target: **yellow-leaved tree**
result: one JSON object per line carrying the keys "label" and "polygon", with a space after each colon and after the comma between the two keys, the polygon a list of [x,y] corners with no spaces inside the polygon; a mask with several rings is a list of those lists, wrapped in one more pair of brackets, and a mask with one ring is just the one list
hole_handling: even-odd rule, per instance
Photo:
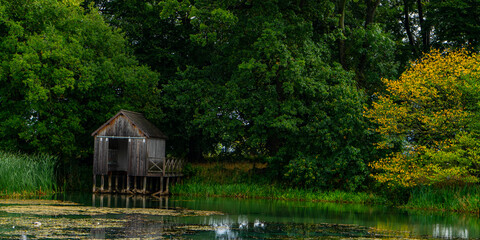
{"label": "yellow-leaved tree", "polygon": [[479,117],[480,82],[480,55],[463,49],[453,51],[443,51],[433,50],[417,62],[412,63],[411,67],[402,74],[398,80],[383,79],[387,89],[384,94],[378,94],[371,108],[366,110],[365,114],[376,126],[375,131],[382,135],[382,140],[376,144],[378,148],[391,150],[390,154],[386,157],[371,163],[373,170],[372,176],[378,181],[392,186],[411,187],[419,185],[472,183],[479,181],[480,160]]}

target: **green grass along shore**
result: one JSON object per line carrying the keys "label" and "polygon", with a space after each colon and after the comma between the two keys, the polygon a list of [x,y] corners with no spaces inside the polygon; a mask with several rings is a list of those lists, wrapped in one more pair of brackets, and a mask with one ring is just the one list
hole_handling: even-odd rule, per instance
{"label": "green grass along shore", "polygon": [[469,213],[480,214],[480,188],[478,185],[462,186],[448,186],[440,188],[430,187],[426,187],[404,190],[401,194],[409,195],[407,203],[393,203],[388,195],[388,191],[382,194],[362,192],[347,192],[338,190],[332,191],[317,191],[310,189],[299,189],[282,186],[278,184],[267,183],[261,179],[257,179],[252,173],[255,167],[242,162],[242,164],[200,164],[192,167],[193,176],[186,180],[181,184],[176,185],[171,188],[171,194],[187,196],[216,197],[257,198],[301,201],[351,203],[382,205],[393,205],[397,207],[411,209],[442,211],[462,212]]}
{"label": "green grass along shore", "polygon": [[[377,204],[382,205],[389,204],[389,198],[382,194],[362,192],[328,191],[324,192],[307,189],[299,189],[287,187],[269,182],[267,179],[262,178],[261,174],[255,174],[255,170],[265,168],[262,164],[236,163],[234,164],[198,164],[190,169],[190,177],[182,183],[171,188],[171,193],[179,195],[196,196],[279,199],[283,200],[304,201],[316,201],[346,203]],[[15,153],[0,152],[0,197],[5,198],[34,198],[52,194],[57,190],[55,167],[57,158],[47,155],[30,155]],[[466,212],[480,214],[480,186],[476,185],[454,187],[453,186],[440,188],[427,187],[411,189],[404,193],[410,195],[407,202],[397,206],[402,208],[444,211]]]}
{"label": "green grass along shore", "polygon": [[315,201],[332,202],[345,203],[380,204],[385,203],[385,199],[370,193],[361,192],[357,193],[341,191],[322,192],[306,189],[285,188],[278,185],[263,185],[243,183],[222,184],[214,183],[202,183],[191,181],[187,181],[181,184],[172,187],[171,193],[176,195],[193,196],[227,197],[246,198],[253,198],[276,199],[284,200],[307,201]]}

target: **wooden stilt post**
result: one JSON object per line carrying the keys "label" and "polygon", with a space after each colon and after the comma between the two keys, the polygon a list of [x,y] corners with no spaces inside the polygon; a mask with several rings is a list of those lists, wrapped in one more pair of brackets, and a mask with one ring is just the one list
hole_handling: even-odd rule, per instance
{"label": "wooden stilt post", "polygon": [[104,175],[101,175],[101,182],[100,191],[103,192],[104,190]]}
{"label": "wooden stilt post", "polygon": [[149,183],[149,188],[148,189],[153,192],[154,190],[154,182],[152,178],[151,179]]}
{"label": "wooden stilt post", "polygon": [[95,204],[96,199],[95,198],[96,194],[92,194],[92,207],[95,207],[96,203]]}
{"label": "wooden stilt post", "polygon": [[146,194],[146,188],[147,182],[147,178],[145,175],[143,178],[143,194]]}
{"label": "wooden stilt post", "polygon": [[100,207],[103,207],[103,194],[101,194],[100,197]]}
{"label": "wooden stilt post", "polygon": [[111,193],[112,191],[112,174],[111,172],[108,176],[108,192]]}
{"label": "wooden stilt post", "polygon": [[108,193],[107,200],[107,207],[111,207],[111,196],[113,195],[109,194]]}
{"label": "wooden stilt post", "polygon": [[162,195],[163,193],[164,186],[163,182],[164,178],[163,180],[163,176],[160,177],[160,182],[159,191]]}
{"label": "wooden stilt post", "polygon": [[166,184],[166,188],[165,193],[168,194],[169,192],[169,179],[171,178],[167,177],[167,179],[165,180],[167,180]]}
{"label": "wooden stilt post", "polygon": [[137,178],[135,175],[134,180],[134,191],[137,191]]}
{"label": "wooden stilt post", "polygon": [[115,175],[115,191],[118,192],[118,175]]}
{"label": "wooden stilt post", "polygon": [[93,177],[93,188],[92,192],[95,193],[96,191],[96,174],[94,174]]}
{"label": "wooden stilt post", "polygon": [[126,180],[126,191],[129,192],[130,190],[130,179],[129,175],[127,175]]}

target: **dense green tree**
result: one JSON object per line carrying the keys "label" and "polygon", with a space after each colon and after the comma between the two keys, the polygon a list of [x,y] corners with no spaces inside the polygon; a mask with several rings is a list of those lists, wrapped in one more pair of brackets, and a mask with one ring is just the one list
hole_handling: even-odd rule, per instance
{"label": "dense green tree", "polygon": [[304,181],[296,181],[303,173],[289,170],[296,168],[303,156],[312,160],[314,175],[308,178],[316,187],[327,188],[356,188],[364,179],[366,169],[361,151],[364,127],[361,117],[362,97],[352,80],[353,76],[334,61],[327,43],[320,40],[313,41],[313,23],[306,18],[308,7],[293,3],[267,1],[242,5],[226,2],[221,7],[208,5],[212,9],[195,16],[198,26],[203,26],[199,34],[194,36],[194,40],[212,48],[217,56],[227,56],[223,58],[212,58],[215,62],[210,66],[202,66],[202,69],[220,69],[229,74],[212,74],[207,76],[217,89],[225,91],[224,96],[220,95],[216,105],[210,105],[209,110],[213,110],[213,114],[199,116],[197,120],[205,124],[216,118],[215,127],[203,127],[210,130],[211,135],[220,136],[223,142],[232,144],[249,154],[267,156],[271,167],[277,169],[278,173],[297,184],[302,184]]}
{"label": "dense green tree", "polygon": [[128,43],[134,51],[135,56],[143,63],[160,73],[158,88],[162,95],[155,95],[154,104],[145,109],[146,116],[158,125],[169,137],[169,153],[180,155],[185,155],[192,160],[202,159],[202,154],[212,150],[218,142],[218,138],[212,137],[203,128],[196,118],[206,112],[212,112],[208,108],[207,100],[219,93],[208,81],[209,70],[200,67],[211,64],[214,53],[212,48],[196,41],[192,41],[191,36],[198,33],[199,26],[192,23],[192,3],[188,1],[142,1],[138,0],[112,1],[97,0],[99,1],[86,1],[82,4],[86,9],[90,9],[94,6],[98,7],[106,20],[112,26],[123,31],[128,39]]}
{"label": "dense green tree", "polygon": [[475,53],[470,53],[464,50],[459,50],[451,52],[434,50],[425,56],[402,74],[398,80],[385,80],[387,87],[386,94],[380,95],[371,108],[366,111],[366,116],[372,119],[376,124],[375,130],[381,134],[382,138],[377,144],[378,149],[391,149],[392,153],[379,160],[375,161],[371,166],[379,172],[374,174],[375,179],[392,187],[408,187],[437,184],[442,185],[478,182],[480,160],[478,153],[479,86],[480,73],[479,62],[480,56]]}
{"label": "dense green tree", "polygon": [[106,24],[97,11],[93,10],[87,13],[74,1],[39,0],[17,1],[0,0],[0,147],[9,150],[19,150],[37,152],[46,152],[60,156],[64,159],[69,159],[87,156],[92,149],[90,133],[118,109],[124,108],[139,110],[149,106],[148,97],[154,95],[158,76],[146,67],[140,66],[127,49],[123,35]]}
{"label": "dense green tree", "polygon": [[[304,157],[310,159],[315,167],[315,175],[312,179],[317,187],[341,187],[353,189],[363,181],[366,174],[365,160],[368,153],[364,133],[365,127],[361,115],[363,96],[354,83],[355,74],[344,69],[338,62],[337,46],[330,43],[340,37],[336,29],[337,19],[334,2],[302,1],[297,2],[271,1],[180,1],[173,0],[142,2],[132,0],[128,1],[100,1],[96,2],[109,22],[125,31],[134,48],[144,46],[157,52],[157,57],[140,59],[159,71],[163,76],[158,87],[162,94],[158,96],[156,104],[161,107],[162,113],[153,108],[146,114],[152,116],[158,124],[165,127],[176,152],[187,151],[190,159],[198,159],[204,154],[214,151],[219,144],[237,154],[267,158],[280,177],[295,179],[302,173],[287,172]],[[387,34],[382,35],[378,25],[369,24],[369,29],[360,23],[359,29],[367,29],[362,32],[356,32],[346,29],[346,33],[361,35],[361,39],[346,51],[354,57],[353,48],[370,48],[368,53],[364,54],[367,63],[361,66],[363,70],[379,67],[381,58],[390,60],[392,45]],[[176,73],[158,67],[169,55],[178,56],[182,61],[165,61],[175,66]],[[144,38],[145,34],[138,30],[155,23],[165,24],[155,28],[156,33]],[[375,44],[364,44],[371,39],[380,39],[387,51],[376,52]],[[137,8],[146,9],[157,17],[142,17],[143,9],[136,18],[135,12]],[[182,38],[182,44],[174,45],[178,34],[189,38]],[[357,60],[347,59],[352,66],[360,63],[358,56]],[[349,44],[353,44],[354,40],[345,40]],[[379,79],[380,73],[371,78]]]}
{"label": "dense green tree", "polygon": [[480,46],[480,14],[480,1],[476,0],[430,0],[427,6],[427,21],[428,25],[432,26],[434,30],[435,44],[436,47],[457,47],[468,44],[478,50]]}

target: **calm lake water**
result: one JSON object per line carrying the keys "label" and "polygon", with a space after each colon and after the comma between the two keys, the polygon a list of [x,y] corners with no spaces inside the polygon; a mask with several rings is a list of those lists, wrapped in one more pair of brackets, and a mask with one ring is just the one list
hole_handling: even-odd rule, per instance
{"label": "calm lake water", "polygon": [[[82,194],[65,196],[65,200],[76,202],[89,206],[108,208],[132,208],[183,209],[219,211],[224,215],[184,217],[162,216],[106,214],[101,216],[90,217],[99,220],[112,218],[125,220],[124,225],[108,228],[82,229],[84,238],[134,238],[155,239],[164,238],[187,239],[295,239],[299,238],[326,239],[359,238],[415,238],[438,239],[480,239],[480,221],[478,216],[449,213],[417,211],[408,211],[391,208],[349,204],[318,203],[269,200],[251,200],[224,198],[188,198],[182,197],[154,198]],[[10,235],[4,231],[11,226],[0,226],[4,233],[0,237],[7,237],[26,239],[36,239],[35,232],[31,231],[22,236]],[[18,218],[27,217],[23,214],[8,214],[0,212],[0,217]],[[54,238],[61,238],[66,237],[57,234]],[[79,216],[68,216],[74,218]]]}

